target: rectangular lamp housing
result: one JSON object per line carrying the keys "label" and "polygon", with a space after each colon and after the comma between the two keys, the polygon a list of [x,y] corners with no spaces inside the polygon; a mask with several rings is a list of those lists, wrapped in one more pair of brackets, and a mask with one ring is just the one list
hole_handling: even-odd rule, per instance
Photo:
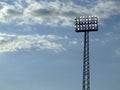
{"label": "rectangular lamp housing", "polygon": [[75,20],[75,30],[76,32],[80,32],[93,31],[98,31],[98,18],[95,16],[84,16],[80,17],[76,17]]}

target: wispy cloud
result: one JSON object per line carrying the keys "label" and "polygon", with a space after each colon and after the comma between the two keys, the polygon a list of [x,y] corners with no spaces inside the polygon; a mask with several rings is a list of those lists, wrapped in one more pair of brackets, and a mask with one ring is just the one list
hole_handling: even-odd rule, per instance
{"label": "wispy cloud", "polygon": [[120,49],[119,47],[116,51],[115,49],[115,54],[118,56],[120,56]]}
{"label": "wispy cloud", "polygon": [[74,40],[69,42],[70,45],[74,45],[78,44],[77,40]]}
{"label": "wispy cloud", "polygon": [[64,45],[60,43],[56,42],[59,40],[68,39],[65,37],[61,37],[53,35],[16,35],[14,34],[12,35],[0,33],[0,52],[13,52],[21,50],[24,50],[33,49],[33,48],[37,50],[51,50],[56,52],[63,51],[65,50]]}
{"label": "wispy cloud", "polygon": [[110,43],[115,42],[119,42],[120,41],[120,37],[119,33],[113,32],[108,32],[99,37],[98,38],[92,37],[91,41],[94,42],[104,45],[108,45]]}
{"label": "wispy cloud", "polygon": [[36,23],[48,25],[53,26],[59,25],[64,26],[69,26],[73,23],[74,17],[82,15],[96,15],[102,19],[104,19],[108,18],[113,15],[117,15],[120,14],[120,9],[119,11],[120,6],[119,5],[120,3],[115,1],[108,1],[98,0],[93,6],[93,2],[89,3],[89,6],[84,6],[78,5],[72,2],[71,1],[67,3],[58,1],[46,1],[28,0],[24,0],[26,1],[20,0],[15,0],[13,4],[6,3],[4,2],[0,2],[0,8],[1,6],[0,13],[0,22],[6,22],[6,23],[15,21],[18,24],[23,24],[28,23],[26,24]]}

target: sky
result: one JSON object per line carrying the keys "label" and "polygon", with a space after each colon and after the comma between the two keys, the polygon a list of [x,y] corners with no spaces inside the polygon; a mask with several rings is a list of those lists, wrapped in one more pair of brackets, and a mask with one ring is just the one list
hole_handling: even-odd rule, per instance
{"label": "sky", "polygon": [[97,32],[90,32],[90,81],[90,86],[91,90],[120,90],[120,69],[119,71],[120,65],[120,0],[0,0],[0,90],[82,90],[82,75],[83,53],[83,37],[84,33],[75,33],[75,17],[84,16],[97,16],[99,20],[99,28]]}

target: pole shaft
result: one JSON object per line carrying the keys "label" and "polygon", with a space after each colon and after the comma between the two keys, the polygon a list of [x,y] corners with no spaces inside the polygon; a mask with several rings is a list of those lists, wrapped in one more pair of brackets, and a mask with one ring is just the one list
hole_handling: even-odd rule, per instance
{"label": "pole shaft", "polygon": [[84,49],[83,62],[83,85],[82,90],[90,90],[90,71],[89,58],[89,31],[85,31],[84,34]]}

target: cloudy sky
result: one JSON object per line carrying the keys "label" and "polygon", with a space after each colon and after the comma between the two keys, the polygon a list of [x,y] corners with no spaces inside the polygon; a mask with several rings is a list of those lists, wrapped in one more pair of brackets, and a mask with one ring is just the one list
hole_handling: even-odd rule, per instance
{"label": "cloudy sky", "polygon": [[120,65],[120,0],[0,0],[0,90],[81,90],[82,86],[82,75],[83,53],[83,33],[76,33],[74,26],[74,20],[76,16],[91,15],[96,15],[99,19],[99,32],[90,32],[90,48],[91,82],[91,90],[120,90],[120,69],[119,71]]}

